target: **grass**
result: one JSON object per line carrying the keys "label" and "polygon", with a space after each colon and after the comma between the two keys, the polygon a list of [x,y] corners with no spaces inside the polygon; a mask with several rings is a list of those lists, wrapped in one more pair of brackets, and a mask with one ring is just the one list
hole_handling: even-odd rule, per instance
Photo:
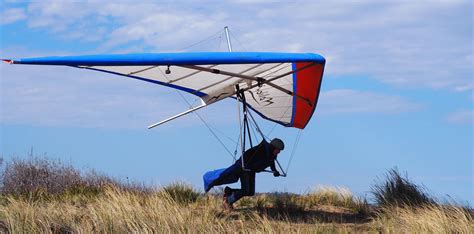
{"label": "grass", "polygon": [[364,214],[368,213],[368,209],[369,209],[367,201],[358,197],[356,197],[346,188],[326,186],[319,186],[314,190],[308,193],[305,200],[306,206],[311,207],[325,205],[329,206],[342,207],[346,208],[352,211],[357,213]]}
{"label": "grass", "polygon": [[372,189],[372,193],[374,196],[377,203],[382,206],[420,206],[436,204],[435,200],[426,192],[426,188],[415,184],[410,181],[407,176],[401,176],[397,169],[390,169],[386,175],[386,179],[382,182],[373,186]]}
{"label": "grass", "polygon": [[162,188],[165,193],[174,201],[178,204],[182,205],[186,205],[190,203],[196,202],[200,194],[200,193],[191,186],[183,182],[176,182]]}
{"label": "grass", "polygon": [[472,233],[474,230],[474,226],[472,216],[462,207],[451,205],[447,205],[425,204],[425,205],[413,207],[405,206],[385,206],[377,215],[373,222],[379,229],[385,232],[390,232],[441,233]]}
{"label": "grass", "polygon": [[[158,233],[167,232],[241,232],[245,233],[266,232],[443,232],[469,233],[473,231],[473,222],[470,209],[454,204],[437,204],[427,193],[423,193],[429,202],[417,204],[403,200],[405,205],[398,201],[389,203],[388,199],[378,200],[380,203],[369,205],[366,200],[354,196],[348,189],[333,187],[319,187],[304,194],[280,193],[267,193],[245,198],[236,203],[236,210],[230,211],[222,209],[222,199],[220,194],[203,194],[185,182],[177,182],[161,187],[152,188],[137,184],[125,183],[92,173],[81,174],[70,167],[57,163],[52,166],[46,161],[23,161],[7,164],[2,173],[2,192],[0,202],[0,232],[25,233],[76,232],[80,233],[101,232],[154,232]],[[51,181],[73,178],[77,183],[57,181],[62,186],[48,187],[48,183],[39,186],[26,180],[38,168],[46,168],[55,172],[43,171],[46,175],[55,175],[54,178],[42,177],[41,181]],[[407,179],[401,181],[404,183],[392,183],[393,175],[378,185],[393,184],[393,187],[378,186],[374,191],[375,195],[393,197],[388,192],[404,190],[400,186],[414,185]],[[5,188],[5,181],[12,183],[15,178],[25,182],[12,189],[11,184]],[[74,171],[73,177],[62,176],[62,171],[69,175]]]}

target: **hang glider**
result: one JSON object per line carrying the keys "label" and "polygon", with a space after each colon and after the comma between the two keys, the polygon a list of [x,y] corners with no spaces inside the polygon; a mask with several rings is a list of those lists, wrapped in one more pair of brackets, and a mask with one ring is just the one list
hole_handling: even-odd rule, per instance
{"label": "hang glider", "polygon": [[277,53],[255,52],[211,52],[207,53],[166,53],[144,54],[104,55],[30,58],[18,59],[1,59],[11,64],[54,65],[68,66],[113,74],[165,86],[190,93],[200,98],[202,104],[189,110],[148,127],[150,128],[209,105],[228,97],[243,100],[237,96],[241,92],[249,107],[264,118],[288,127],[304,129],[310,120],[316,107],[318,99],[325,64],[325,60],[321,55],[310,53]]}

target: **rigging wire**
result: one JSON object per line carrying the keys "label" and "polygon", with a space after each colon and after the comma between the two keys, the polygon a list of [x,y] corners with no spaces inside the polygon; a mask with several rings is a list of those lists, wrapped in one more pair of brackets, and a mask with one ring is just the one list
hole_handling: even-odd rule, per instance
{"label": "rigging wire", "polygon": [[237,38],[237,37],[232,34],[234,33],[229,32],[230,37],[232,38],[239,43],[239,44],[244,50],[245,51],[249,51]]}
{"label": "rigging wire", "polygon": [[238,142],[236,141],[225,133],[214,126],[213,127],[210,123],[209,126],[211,126],[211,127],[215,132],[220,133],[221,136],[225,137],[225,138],[233,143],[237,144]]}
{"label": "rigging wire", "polygon": [[[293,146],[289,161],[288,161],[286,169],[282,172],[286,175],[288,174],[288,170],[293,158],[296,151],[296,148],[298,144],[300,136],[302,132],[302,130],[301,128],[296,139]],[[288,106],[284,113],[282,115],[279,119],[280,120],[284,117],[290,108],[290,106]],[[269,132],[268,135],[270,135],[273,131],[277,125],[276,121],[273,126]],[[279,164],[280,169],[284,170],[283,169],[280,165]]]}
{"label": "rigging wire", "polygon": [[[241,119],[240,106],[240,102],[237,98],[237,111],[239,127],[239,132],[238,141],[236,145],[236,150],[235,148],[234,155],[236,156],[237,155],[237,151],[239,146],[239,143],[242,144],[241,138],[242,136],[242,127],[243,123]],[[235,158],[234,156],[234,160]]]}
{"label": "rigging wire", "polygon": [[[237,155],[239,147],[239,145],[240,147],[242,143],[241,141],[241,137],[242,131],[239,130],[238,142],[237,142],[234,152],[234,162],[235,162]],[[239,125],[241,126],[240,123]],[[240,128],[241,130],[241,127]]]}
{"label": "rigging wire", "polygon": [[259,127],[256,121],[250,111],[249,114],[257,130],[261,136],[263,140],[264,139],[269,140],[269,138],[263,134],[263,133]]}
{"label": "rigging wire", "polygon": [[258,139],[257,136],[257,135],[255,131],[256,126],[255,125],[252,121],[250,121],[250,125],[254,127],[252,127],[250,128],[253,134],[254,139]]}
{"label": "rigging wire", "polygon": [[199,44],[203,43],[207,41],[210,41],[211,39],[215,39],[218,37],[215,35],[219,35],[220,38],[222,35],[223,30],[219,30],[219,31],[215,33],[210,36],[203,39],[197,42],[183,48],[177,51],[185,51],[185,50],[195,46]]}
{"label": "rigging wire", "polygon": [[[217,135],[209,124],[195,111],[191,112],[194,113],[205,125],[211,133],[218,141],[224,148],[231,157],[235,160],[236,160],[235,156],[233,155],[227,147]],[[189,108],[192,108],[192,104],[186,99],[182,93],[177,90],[174,91],[179,94],[184,101],[185,101]],[[158,69],[167,80],[170,81],[168,78],[158,66]]]}
{"label": "rigging wire", "polygon": [[[286,177],[287,173],[288,175],[288,170],[291,164],[297,149],[302,133],[302,129],[301,128],[298,132],[298,133],[294,142],[291,153],[290,158],[284,171],[278,161],[278,165]],[[267,136],[263,135],[263,133],[259,130],[259,126],[258,125],[253,117],[249,111],[249,115],[251,116],[252,121],[250,121],[251,125],[253,126],[252,131],[254,133],[254,137],[258,136],[257,135],[254,129],[257,129],[261,135],[263,139],[267,138],[269,140]],[[267,172],[272,172],[270,171],[264,171]]]}
{"label": "rigging wire", "polygon": [[[235,156],[230,151],[227,147],[222,141],[216,134],[213,129],[198,113],[194,111],[193,113],[196,114],[196,115],[205,125],[212,134],[219,142],[224,148],[231,157],[235,160],[236,160]],[[190,107],[192,107],[193,106],[189,105],[189,102],[187,102]],[[184,98],[184,95],[183,97],[181,93],[180,95]]]}
{"label": "rigging wire", "polygon": [[[293,145],[289,161],[288,162],[285,170],[281,172],[283,172],[286,176],[288,174],[288,170],[290,166],[296,152],[302,133],[302,129],[300,129],[297,135]],[[255,139],[256,134],[254,129],[256,129],[260,134],[263,139],[268,139],[269,141],[268,137],[263,134],[258,125],[255,119],[250,111],[249,110],[248,115],[249,115],[251,120],[250,123],[253,127],[252,126],[252,131],[254,135]],[[289,109],[289,106],[287,109],[280,119],[284,116]],[[271,131],[273,131],[277,123],[275,123]],[[283,170],[283,169],[279,163],[278,164],[281,170]]]}
{"label": "rigging wire", "polygon": [[302,129],[299,129],[296,139],[293,146],[289,161],[288,161],[286,169],[285,168],[285,173],[287,174],[294,155],[295,155],[298,144],[300,140],[300,138],[302,134]]}
{"label": "rigging wire", "polygon": [[[245,151],[242,138],[242,128],[244,123],[241,119],[240,106],[240,101],[237,100],[237,105],[239,124],[239,134],[237,142],[225,134],[221,131],[217,129],[212,128],[197,112],[193,112],[204,124],[212,134],[224,148],[231,157],[236,161],[237,152],[240,143],[242,149]],[[219,31],[206,38],[188,46],[181,49],[181,51],[185,50],[205,42],[210,41],[214,39],[219,39],[217,50],[219,51],[221,49],[222,37],[224,30],[219,30]],[[250,124],[254,138],[257,139],[256,129],[263,139],[269,140],[270,139],[262,132],[253,116],[249,110],[247,112],[251,118]],[[230,140],[237,144],[233,155],[227,147],[217,135],[215,131],[219,132],[229,140]],[[296,151],[302,132],[302,130],[300,129],[295,140],[288,164],[284,173],[287,174],[289,168]],[[175,90],[177,92],[190,108],[192,108],[191,104],[179,91]],[[234,34],[229,33],[230,37],[237,41],[242,48],[246,49],[244,45],[234,36]],[[273,126],[267,135],[270,135],[274,130],[277,125],[276,121]],[[289,111],[289,106],[280,118],[281,119]],[[165,74],[159,69],[162,74],[169,80]],[[268,74],[265,76],[269,76],[272,74]],[[249,131],[249,135],[251,134]]]}
{"label": "rigging wire", "polygon": [[221,34],[219,37],[219,42],[217,48],[216,52],[217,51],[220,51],[221,50],[222,36]]}

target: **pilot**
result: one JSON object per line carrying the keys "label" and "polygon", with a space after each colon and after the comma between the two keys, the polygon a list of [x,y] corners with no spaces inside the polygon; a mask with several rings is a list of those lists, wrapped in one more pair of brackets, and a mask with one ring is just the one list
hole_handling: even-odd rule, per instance
{"label": "pilot", "polygon": [[[275,137],[270,143],[264,140],[260,143],[244,152],[243,157],[244,163],[241,156],[234,164],[227,168],[215,171],[218,175],[216,179],[211,182],[206,188],[206,192],[210,190],[213,186],[233,183],[240,179],[241,187],[240,189],[233,189],[226,186],[224,190],[224,206],[227,208],[232,209],[234,203],[244,196],[253,196],[255,193],[255,174],[263,171],[267,168],[270,167],[273,174],[276,177],[281,176],[275,166],[275,161],[278,155],[284,148],[284,144],[282,140]],[[209,172],[203,177],[206,181],[206,176],[213,172]]]}

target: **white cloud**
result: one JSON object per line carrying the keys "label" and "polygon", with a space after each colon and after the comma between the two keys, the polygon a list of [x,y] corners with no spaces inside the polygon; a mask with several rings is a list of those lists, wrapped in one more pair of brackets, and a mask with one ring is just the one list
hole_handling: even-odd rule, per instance
{"label": "white cloud", "polygon": [[423,106],[421,104],[409,101],[401,97],[388,95],[372,92],[362,91],[347,89],[335,89],[333,90],[321,92],[318,107],[318,112],[323,115],[350,113],[366,113],[389,114],[398,114],[403,112],[407,112],[420,110]]}
{"label": "white cloud", "polygon": [[1,13],[0,18],[0,23],[1,25],[13,23],[20,20],[26,19],[26,14],[23,8],[9,8],[11,9],[6,9]]}
{"label": "white cloud", "polygon": [[109,48],[127,43],[131,41],[138,41],[154,47],[158,49],[165,50],[173,47],[175,48],[184,47],[181,43],[187,40],[193,40],[191,35],[196,31],[203,32],[200,36],[214,31],[221,26],[215,23],[216,21],[204,19],[198,20],[200,18],[204,18],[204,16],[190,13],[166,13],[147,15],[136,19],[114,29],[104,44],[105,48]]}
{"label": "white cloud", "polygon": [[[48,32],[55,37],[69,41],[77,41],[78,47],[85,41],[97,43],[97,51],[88,51],[83,53],[152,52],[176,51],[214,34],[226,25],[230,26],[235,51],[286,51],[319,53],[327,57],[326,75],[356,76],[361,75],[370,77],[384,83],[406,88],[427,88],[468,92],[473,90],[472,69],[472,14],[470,1],[404,2],[355,1],[339,2],[304,2],[304,8],[301,2],[241,1],[234,3],[214,2],[210,4],[192,1],[181,4],[169,2],[157,4],[151,2],[139,3],[122,1],[111,3],[98,2],[45,1],[29,3],[26,9],[15,8],[4,10],[1,22],[14,22],[25,19],[30,27]],[[94,84],[69,86],[89,74],[65,72],[72,80],[60,79],[62,72],[54,68],[48,69],[48,78],[38,74],[29,68],[13,69],[9,67],[2,74],[2,110],[10,115],[2,114],[3,121],[15,121],[26,122],[28,116],[33,116],[41,122],[54,125],[66,120],[80,124],[139,126],[182,111],[181,107],[174,109],[160,109],[161,117],[141,114],[141,110],[155,109],[157,104],[149,100],[166,101],[166,95],[154,96],[148,88],[138,85],[146,94],[139,93],[122,94],[96,92],[87,95],[83,92],[93,86],[107,90],[113,83],[117,89],[128,87],[129,83],[98,81]],[[349,113],[378,113],[393,114],[421,109],[422,105],[400,97],[377,93],[345,89],[328,91],[321,94],[320,110],[326,114]],[[186,50],[214,50],[220,40],[225,51],[225,42],[214,37],[215,45],[201,44]],[[139,113],[135,120],[126,119],[124,112]],[[29,52],[34,45],[23,44],[23,51]],[[2,54],[7,48],[15,48],[19,45],[2,45]],[[73,106],[58,102],[61,100],[76,101]],[[18,18],[5,21],[3,16],[10,14]],[[6,85],[7,76],[16,78]],[[58,55],[58,51],[42,53]],[[22,54],[28,58],[34,54]],[[36,88],[31,90],[26,83]],[[81,95],[72,97],[73,92]],[[20,14],[5,13],[15,11]],[[101,77],[95,74],[90,77]],[[100,113],[111,113],[105,116]]]}
{"label": "white cloud", "polygon": [[458,124],[474,125],[474,110],[459,110],[457,111],[452,113],[448,115],[447,120],[447,121],[451,123]]}
{"label": "white cloud", "polygon": [[29,124],[45,126],[67,126],[121,128],[145,128],[149,123],[169,116],[185,108],[182,104],[173,106],[168,104],[170,93],[166,94],[166,89],[160,89],[153,85],[120,77],[63,67],[46,67],[2,65],[1,84],[1,122],[11,124]]}
{"label": "white cloud", "polygon": [[160,51],[178,50],[212,34],[225,25],[230,25],[232,34],[239,40],[233,43],[236,50],[314,52],[320,53],[329,58],[326,73],[330,75],[366,75],[386,83],[402,87],[423,87],[467,91],[472,90],[472,14],[471,1],[435,1],[430,3],[409,1],[401,2],[358,1],[336,2],[304,2],[304,8],[301,2],[242,1],[231,3],[215,3],[211,4],[190,2],[179,4],[166,2],[161,4],[124,2],[114,3],[91,2],[85,3],[59,1],[55,2],[32,2],[28,8],[28,22],[31,27],[43,27],[63,38],[90,41],[104,41],[98,48],[102,51],[126,50],[127,46],[136,47],[133,43]]}
{"label": "white cloud", "polygon": [[474,83],[469,83],[471,84],[466,84],[455,87],[455,89],[453,90],[460,92],[469,91],[474,90]]}

